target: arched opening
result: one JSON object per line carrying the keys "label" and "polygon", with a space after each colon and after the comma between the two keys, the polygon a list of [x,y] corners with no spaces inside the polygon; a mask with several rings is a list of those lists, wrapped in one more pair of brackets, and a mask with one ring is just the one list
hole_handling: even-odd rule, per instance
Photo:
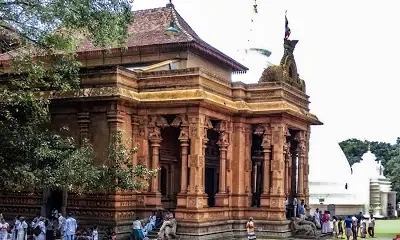
{"label": "arched opening", "polygon": [[[219,147],[217,144],[219,136],[219,133],[212,129],[209,129],[207,132],[208,141],[207,143],[205,161],[205,192],[208,196],[208,207],[215,207],[215,195],[218,191],[219,180],[219,176],[220,154]],[[216,125],[213,123],[214,127]]]}

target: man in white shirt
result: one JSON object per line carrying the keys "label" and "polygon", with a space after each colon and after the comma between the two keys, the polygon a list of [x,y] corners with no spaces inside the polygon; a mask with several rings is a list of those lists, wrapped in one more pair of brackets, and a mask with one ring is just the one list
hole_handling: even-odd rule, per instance
{"label": "man in white shirt", "polygon": [[67,240],[74,240],[74,238],[77,228],[77,223],[75,219],[73,218],[71,213],[68,213],[67,218],[65,222],[64,229],[64,235],[66,239]]}
{"label": "man in white shirt", "polygon": [[371,214],[368,222],[368,234],[371,235],[369,236],[373,238],[374,236],[375,218],[374,220],[373,214],[372,216]]}

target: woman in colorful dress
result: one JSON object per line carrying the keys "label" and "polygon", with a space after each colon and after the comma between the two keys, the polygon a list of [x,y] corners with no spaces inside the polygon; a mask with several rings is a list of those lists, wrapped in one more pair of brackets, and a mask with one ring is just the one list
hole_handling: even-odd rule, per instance
{"label": "woman in colorful dress", "polygon": [[329,227],[330,223],[329,220],[329,216],[327,212],[328,211],[325,211],[322,217],[322,230],[321,232],[325,234],[329,232]]}
{"label": "woman in colorful dress", "polygon": [[0,240],[7,240],[8,236],[8,232],[9,224],[6,222],[5,222],[4,218],[1,219],[0,228]]}
{"label": "woman in colorful dress", "polygon": [[366,238],[367,229],[366,225],[366,221],[364,217],[362,217],[360,225],[360,232],[361,238]]}
{"label": "woman in colorful dress", "polygon": [[246,226],[248,234],[248,239],[256,239],[255,230],[254,221],[253,223],[253,219],[251,216],[248,221]]}

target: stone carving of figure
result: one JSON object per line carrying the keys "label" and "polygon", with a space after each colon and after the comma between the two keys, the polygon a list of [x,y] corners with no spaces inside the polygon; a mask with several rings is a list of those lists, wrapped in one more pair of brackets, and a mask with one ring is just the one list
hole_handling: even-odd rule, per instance
{"label": "stone carving of figure", "polygon": [[317,233],[315,224],[313,222],[305,220],[300,219],[295,217],[295,218],[292,219],[291,229],[293,234],[295,235],[308,236],[316,236]]}

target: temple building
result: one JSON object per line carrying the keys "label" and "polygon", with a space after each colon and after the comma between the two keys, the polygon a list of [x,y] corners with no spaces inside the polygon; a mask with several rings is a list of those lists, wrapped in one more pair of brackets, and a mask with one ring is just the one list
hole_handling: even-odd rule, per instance
{"label": "temple building", "polygon": [[[95,224],[102,227],[112,226],[119,235],[128,235],[135,216],[147,216],[156,209],[173,209],[178,223],[178,234],[184,239],[228,238],[245,234],[245,221],[250,217],[255,218],[259,237],[289,237],[291,233],[285,211],[285,199],[304,199],[307,205],[309,200],[308,180],[309,170],[308,154],[310,134],[310,126],[323,124],[309,111],[309,97],[306,93],[305,83],[299,76],[293,54],[297,40],[284,40],[285,53],[279,65],[269,66],[263,73],[258,83],[252,84],[231,81],[231,75],[245,73],[247,68],[203,41],[177,12],[171,3],[165,7],[136,11],[134,21],[129,27],[130,36],[126,48],[117,48],[104,51],[87,41],[79,48],[78,56],[82,64],[82,88],[79,93],[55,95],[51,106],[52,121],[54,130],[66,125],[70,130],[69,134],[79,140],[89,138],[95,149],[96,157],[99,161],[105,157],[110,136],[121,130],[131,140],[130,147],[137,146],[139,150],[131,161],[145,164],[150,168],[160,168],[158,176],[152,180],[148,191],[140,192],[120,193],[104,196],[91,195],[81,196],[47,190],[37,194],[1,194],[0,203],[5,215],[14,217],[18,214],[29,216],[53,207],[71,211],[80,224]],[[169,36],[163,34],[172,21],[180,34]],[[0,58],[5,65],[8,61],[7,54],[1,54]]]}

